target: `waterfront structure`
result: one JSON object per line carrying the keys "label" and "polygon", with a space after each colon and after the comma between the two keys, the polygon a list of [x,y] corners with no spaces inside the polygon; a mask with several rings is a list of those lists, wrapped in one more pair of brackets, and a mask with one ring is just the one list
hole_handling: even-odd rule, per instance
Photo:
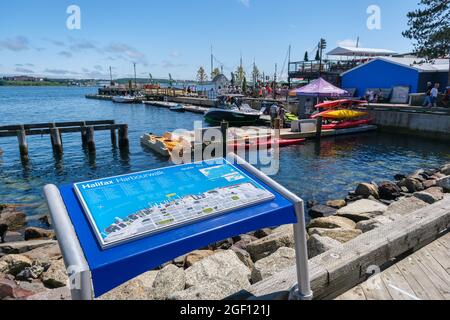
{"label": "waterfront structure", "polygon": [[409,87],[409,93],[417,93],[426,91],[427,82],[440,83],[442,90],[446,87],[449,70],[449,59],[437,59],[430,62],[426,62],[420,58],[382,57],[378,57],[341,74],[342,82],[342,87],[346,89],[356,89],[356,96],[364,96],[368,88],[385,89],[391,89],[397,86],[402,86]]}

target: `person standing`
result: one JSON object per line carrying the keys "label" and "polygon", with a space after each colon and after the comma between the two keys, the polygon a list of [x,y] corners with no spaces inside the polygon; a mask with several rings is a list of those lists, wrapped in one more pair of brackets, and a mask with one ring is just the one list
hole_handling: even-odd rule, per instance
{"label": "person standing", "polygon": [[428,82],[427,85],[426,94],[425,99],[423,105],[425,107],[430,107],[432,103],[431,102],[431,91],[433,88],[433,86],[431,82]]}
{"label": "person standing", "polygon": [[436,83],[433,88],[432,88],[430,93],[431,97],[431,105],[432,107],[436,107],[436,106],[439,90],[440,83]]}
{"label": "person standing", "polygon": [[275,126],[275,120],[278,116],[279,112],[279,107],[275,104],[273,104],[270,108],[270,113],[271,127],[274,128]]}

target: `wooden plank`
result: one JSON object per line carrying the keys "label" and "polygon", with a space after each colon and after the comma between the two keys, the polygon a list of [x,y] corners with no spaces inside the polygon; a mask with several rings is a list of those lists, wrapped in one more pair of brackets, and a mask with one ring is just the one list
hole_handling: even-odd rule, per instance
{"label": "wooden plank", "polygon": [[[114,129],[120,129],[127,125],[124,124],[115,124],[111,125],[99,125],[93,126],[94,130],[97,131],[104,131]],[[27,136],[38,135],[50,134],[51,133],[51,129],[30,129],[25,131]],[[63,127],[59,128],[59,132],[62,133],[74,133],[83,131],[81,126],[79,127]],[[0,137],[8,137],[17,136],[17,132],[15,131],[2,131],[4,132],[0,132]]]}
{"label": "wooden plank", "polygon": [[[76,122],[71,121],[73,122],[68,122],[46,123],[27,124],[21,125],[12,125],[0,126],[0,130],[6,130],[4,131],[11,130],[20,130],[21,126],[22,126],[26,129],[32,129],[49,128],[53,126],[53,125],[59,128],[60,127],[64,127],[79,126],[83,125],[84,122],[79,121],[74,121]],[[88,125],[100,125],[113,124],[116,122],[113,120],[95,120],[91,121],[86,121],[85,123]]]}
{"label": "wooden plank", "polygon": [[393,299],[382,279],[381,274],[377,274],[377,275],[371,277],[365,282],[360,285],[364,293],[367,300],[391,300]]}
{"label": "wooden plank", "polygon": [[443,267],[446,272],[450,274],[450,255],[446,248],[437,241],[438,242],[434,242],[427,247],[428,252],[432,255],[435,260]]}
{"label": "wooden plank", "polygon": [[398,262],[398,266],[405,278],[419,298],[427,300],[444,300],[444,297],[434,285],[427,275],[415,260],[413,257],[408,257],[403,260]]}
{"label": "wooden plank", "polygon": [[345,293],[336,298],[335,300],[350,300],[354,301],[359,300],[367,300],[367,298],[364,293],[364,291],[360,285],[358,285]]}
{"label": "wooden plank", "polygon": [[383,271],[381,277],[387,288],[394,301],[395,300],[418,300],[419,298],[415,296],[415,294],[413,290],[408,283],[399,269],[397,265],[394,265],[389,268]]}
{"label": "wooden plank", "polygon": [[440,244],[441,244],[446,248],[447,248],[448,251],[446,252],[450,252],[450,232],[448,233],[442,237],[437,240]]}

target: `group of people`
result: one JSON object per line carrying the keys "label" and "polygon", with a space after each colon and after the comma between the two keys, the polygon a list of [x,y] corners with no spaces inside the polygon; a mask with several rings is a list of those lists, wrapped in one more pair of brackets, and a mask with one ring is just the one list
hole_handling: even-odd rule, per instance
{"label": "group of people", "polygon": [[430,82],[428,82],[427,85],[426,96],[423,105],[425,107],[436,107],[440,84],[439,83],[435,83],[434,85]]}

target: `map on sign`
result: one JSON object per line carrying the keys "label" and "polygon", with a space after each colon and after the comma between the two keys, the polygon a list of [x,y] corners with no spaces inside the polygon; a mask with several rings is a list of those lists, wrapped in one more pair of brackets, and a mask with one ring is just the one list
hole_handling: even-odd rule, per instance
{"label": "map on sign", "polygon": [[182,225],[274,199],[274,195],[233,165],[227,162],[219,165],[209,162],[194,163],[85,182],[74,184],[74,189],[103,249],[155,233],[165,231]]}

